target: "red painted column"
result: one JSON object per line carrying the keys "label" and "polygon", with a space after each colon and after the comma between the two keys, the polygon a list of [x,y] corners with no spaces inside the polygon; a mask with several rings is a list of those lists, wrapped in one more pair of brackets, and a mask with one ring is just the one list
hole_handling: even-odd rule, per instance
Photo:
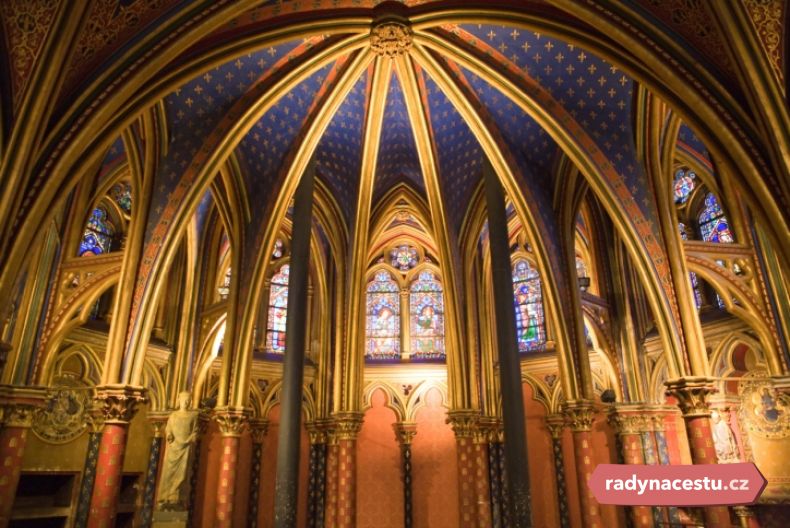
{"label": "red painted column", "polygon": [[143,389],[139,387],[121,386],[97,386],[97,399],[104,417],[104,423],[97,462],[95,480],[92,492],[87,527],[92,528],[109,528],[115,525],[127,436],[129,423],[136,412],[138,403],[144,401]]}
{"label": "red painted column", "polygon": [[0,430],[0,527],[5,527],[10,521],[11,514],[21,473],[22,463],[28,432],[32,424],[33,416],[36,409],[44,404],[45,391],[24,387],[2,386],[0,390],[0,415],[2,419],[2,424]]}
{"label": "red painted column", "polygon": [[[710,408],[707,400],[708,396],[716,390],[710,381],[704,378],[682,378],[667,383],[667,393],[675,397],[681,410],[686,427],[693,464],[717,464],[717,460],[710,421]],[[727,527],[731,526],[729,514],[727,507],[708,507],[704,509],[705,526],[712,528]]]}
{"label": "red painted column", "polygon": [[462,525],[467,526],[473,525],[477,517],[477,510],[474,478],[476,467],[474,456],[474,437],[477,430],[478,413],[472,411],[460,410],[449,412],[449,421],[456,436],[457,450],[457,460],[459,491],[459,515]]}
{"label": "red painted column", "polygon": [[356,439],[362,424],[362,415],[357,413],[345,413],[336,417],[335,428],[338,443],[337,454],[337,509],[335,526],[339,528],[352,528],[356,526]]}
{"label": "red painted column", "polygon": [[489,475],[488,460],[488,447],[489,431],[483,431],[479,430],[475,435],[472,455],[474,460],[473,473],[474,495],[475,498],[477,526],[488,526],[492,521]]}
{"label": "red painted column", "polygon": [[591,402],[583,401],[573,401],[565,403],[564,412],[568,418],[574,442],[574,455],[578,482],[582,521],[585,528],[602,528],[603,524],[599,505],[595,499],[588,485],[588,481],[595,467],[592,438],[593,408]]}
{"label": "red painted column", "polygon": [[327,459],[326,496],[325,523],[326,526],[332,527],[337,525],[337,510],[338,488],[339,448],[339,442],[333,430],[328,433]]}
{"label": "red painted column", "polygon": [[[648,430],[650,426],[650,419],[641,408],[631,405],[616,405],[612,410],[609,416],[609,421],[614,427],[620,441],[623,460],[624,464],[645,464],[643,448],[642,431]],[[633,506],[629,508],[633,525],[638,528],[649,528],[653,526],[652,508],[645,506]]]}
{"label": "red painted column", "polygon": [[215,526],[219,528],[231,528],[233,524],[233,507],[235,498],[236,478],[239,453],[240,437],[248,421],[249,413],[246,409],[225,408],[217,411],[215,415],[222,436],[219,475],[217,487]]}

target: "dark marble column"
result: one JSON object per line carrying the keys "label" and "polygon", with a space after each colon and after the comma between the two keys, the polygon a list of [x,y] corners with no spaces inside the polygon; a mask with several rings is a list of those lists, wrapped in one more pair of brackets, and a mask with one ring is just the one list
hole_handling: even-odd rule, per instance
{"label": "dark marble column", "polygon": [[312,162],[301,178],[294,197],[293,222],[288,299],[287,304],[286,339],[283,366],[283,381],[280,396],[281,407],[275,491],[274,526],[278,528],[291,528],[296,526],[296,512],[298,493],[300,447],[298,439],[300,435],[306,333],[310,245],[310,236],[312,224],[313,188],[315,167]]}
{"label": "dark marble column", "polygon": [[249,427],[252,443],[252,448],[250,470],[250,481],[247,520],[247,526],[250,528],[257,528],[258,524],[258,513],[260,485],[261,479],[263,447],[263,443],[268,430],[268,421],[264,419],[254,419],[250,420]]}
{"label": "dark marble column", "polygon": [[556,477],[556,486],[560,524],[561,528],[571,528],[570,521],[565,470],[564,457],[562,447],[562,437],[565,426],[565,418],[561,415],[556,414],[546,417],[546,424],[552,439],[552,445],[553,459]]}
{"label": "dark marble column", "polygon": [[400,446],[401,454],[403,482],[404,504],[404,528],[410,528],[413,526],[412,490],[411,444],[416,432],[416,423],[401,423],[392,424],[395,431],[396,438]]}
{"label": "dark marble column", "polygon": [[[621,450],[620,456],[625,464],[646,464],[645,456],[644,435],[649,423],[649,418],[639,405],[620,404],[612,407],[609,414],[609,422],[614,428],[618,438],[618,443]],[[639,528],[650,528],[658,521],[654,517],[652,508],[645,506],[632,506],[628,508],[630,515],[630,525]]]}
{"label": "dark marble column", "polygon": [[306,423],[310,442],[308,489],[308,528],[320,528],[324,526],[325,497],[327,472],[327,430],[324,423],[318,421]]}
{"label": "dark marble column", "polygon": [[525,417],[522,391],[521,372],[517,341],[510,253],[504,191],[498,178],[490,164],[486,163],[483,168],[487,209],[496,331],[499,365],[505,445],[505,453],[508,505],[511,526],[519,528],[532,526]]}
{"label": "dark marble column", "polygon": [[142,507],[139,514],[139,526],[143,528],[147,528],[151,526],[155,501],[155,495],[159,472],[164,430],[165,428],[169,413],[163,412],[159,413],[149,412],[147,417],[152,426],[154,433],[151,439],[151,444],[149,452],[149,456],[144,485],[142,501]]}

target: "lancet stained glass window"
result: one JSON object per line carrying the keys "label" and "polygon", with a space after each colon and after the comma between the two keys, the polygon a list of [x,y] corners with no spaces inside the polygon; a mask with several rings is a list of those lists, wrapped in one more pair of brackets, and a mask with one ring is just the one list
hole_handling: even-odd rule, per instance
{"label": "lancet stained glass window", "polygon": [[442,286],[431,270],[423,270],[419,274],[417,279],[412,282],[410,289],[410,339],[411,357],[421,359],[441,359],[445,358],[444,333],[444,312]]}
{"label": "lancet stained glass window", "polygon": [[126,182],[120,182],[111,187],[110,194],[121,209],[127,214],[131,212],[132,203],[131,188],[130,184]]}
{"label": "lancet stained glass window", "polygon": [[79,256],[88,255],[96,255],[109,252],[111,249],[112,241],[115,231],[113,224],[109,221],[107,211],[102,207],[97,207],[92,212],[88,220],[83,234],[78,253]]}
{"label": "lancet stained glass window", "polygon": [[541,347],[545,342],[545,329],[540,278],[538,271],[531,267],[528,261],[521,259],[516,262],[513,268],[513,277],[514,299],[516,315],[517,340],[520,352],[527,352]]}
{"label": "lancet stained glass window", "polygon": [[734,243],[734,238],[730,229],[728,221],[716,197],[713,193],[708,193],[705,198],[704,207],[698,218],[700,233],[703,241],[719,243]]}
{"label": "lancet stained glass window", "polygon": [[286,322],[287,317],[288,285],[290,268],[289,264],[284,264],[276,274],[271,278],[268,310],[266,339],[265,350],[268,352],[281,354],[285,353]]}
{"label": "lancet stained glass window", "polygon": [[399,298],[400,288],[388,271],[379,270],[368,284],[367,289],[366,334],[366,356],[371,359],[395,359],[400,357],[400,309]]}

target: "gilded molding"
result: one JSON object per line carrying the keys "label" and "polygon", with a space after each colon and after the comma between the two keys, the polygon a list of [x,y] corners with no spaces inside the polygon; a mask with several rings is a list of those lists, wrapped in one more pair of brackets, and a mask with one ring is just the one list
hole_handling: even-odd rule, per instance
{"label": "gilded molding", "polygon": [[413,422],[399,422],[392,425],[395,432],[396,439],[401,446],[408,445],[412,443],[414,437],[417,433],[417,424]]}
{"label": "gilded molding", "polygon": [[104,385],[96,388],[96,403],[104,419],[104,424],[128,424],[137,412],[137,405],[147,401],[145,394],[146,389],[142,387],[137,387],[125,385]]}
{"label": "gilded molding", "polygon": [[449,411],[446,422],[450,424],[457,438],[473,438],[478,434],[479,430],[480,415],[478,411],[470,410]]}
{"label": "gilded molding", "polygon": [[47,399],[47,393],[45,388],[41,387],[26,387],[6,385],[0,386],[0,421],[3,427],[16,427],[27,428],[31,427],[36,411],[45,406]]}
{"label": "gilded molding", "polygon": [[376,55],[392,58],[409,52],[412,45],[413,33],[410,27],[404,23],[393,21],[386,21],[372,27],[370,37],[370,47]]}
{"label": "gilded molding", "polygon": [[337,440],[355,440],[361,428],[363,421],[363,413],[347,412],[349,413],[339,413],[335,415],[333,425],[333,434]]}
{"label": "gilded molding", "polygon": [[678,402],[678,406],[683,414],[684,418],[697,417],[710,417],[710,408],[707,397],[717,391],[711,379],[703,377],[687,377],[666,381],[667,395],[675,397]]}
{"label": "gilded molding", "polygon": [[652,423],[651,419],[642,406],[626,405],[613,405],[610,409],[607,419],[608,423],[613,427],[618,435],[629,435],[638,434],[652,430]]}

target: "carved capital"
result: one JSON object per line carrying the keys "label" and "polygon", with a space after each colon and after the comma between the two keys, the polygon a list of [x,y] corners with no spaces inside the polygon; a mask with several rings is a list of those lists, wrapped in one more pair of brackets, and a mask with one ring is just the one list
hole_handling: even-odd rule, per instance
{"label": "carved capital", "polygon": [[164,434],[165,429],[167,421],[171,413],[164,411],[148,411],[147,416],[148,420],[151,425],[154,432],[154,438],[161,438]]}
{"label": "carved capital", "polygon": [[361,428],[363,421],[363,415],[360,413],[348,412],[346,413],[339,413],[334,416],[333,429],[333,434],[337,440],[355,440]]}
{"label": "carved capital", "polygon": [[566,417],[570,428],[573,432],[591,431],[594,420],[594,409],[593,402],[585,400],[575,400],[566,402],[563,406],[563,413]]}
{"label": "carved capital", "polygon": [[479,412],[472,410],[463,409],[461,410],[455,410],[448,413],[447,423],[451,424],[451,426],[457,438],[473,438],[479,433],[478,425],[480,418]]}
{"label": "carved capital", "polygon": [[479,443],[500,443],[504,442],[504,427],[501,419],[491,416],[480,416],[477,423],[477,434],[475,438]]}
{"label": "carved capital", "polygon": [[221,435],[225,437],[237,437],[241,435],[249,421],[250,411],[245,408],[224,407],[215,411],[214,418],[218,423]]}
{"label": "carved capital", "polygon": [[717,390],[710,379],[703,377],[686,377],[666,382],[667,390],[667,394],[674,397],[678,401],[678,405],[684,417],[710,417],[710,409],[708,401],[708,396]]}
{"label": "carved capital", "polygon": [[46,387],[26,387],[5,385],[0,387],[0,419],[5,427],[18,427],[27,428],[31,427],[34,417],[36,411],[46,405],[47,397]]}
{"label": "carved capital", "polygon": [[410,27],[401,21],[387,20],[377,24],[371,28],[370,41],[371,50],[378,55],[393,58],[402,54],[408,53],[412,45],[413,33]]}
{"label": "carved capital", "polygon": [[249,419],[249,428],[252,441],[255,444],[262,444],[267,433],[269,425],[269,421],[265,419],[258,418],[254,419]]}
{"label": "carved capital", "polygon": [[124,385],[105,385],[96,387],[96,404],[103,416],[105,424],[128,424],[132,419],[136,413],[138,404],[146,402],[145,389],[141,387],[136,387]]}
{"label": "carved capital", "polygon": [[393,424],[396,438],[400,445],[410,445],[417,432],[417,424],[413,422],[401,422]]}
{"label": "carved capital", "polygon": [[546,425],[553,439],[557,439],[561,438],[563,431],[567,425],[566,417],[561,414],[553,414],[546,417]]}

